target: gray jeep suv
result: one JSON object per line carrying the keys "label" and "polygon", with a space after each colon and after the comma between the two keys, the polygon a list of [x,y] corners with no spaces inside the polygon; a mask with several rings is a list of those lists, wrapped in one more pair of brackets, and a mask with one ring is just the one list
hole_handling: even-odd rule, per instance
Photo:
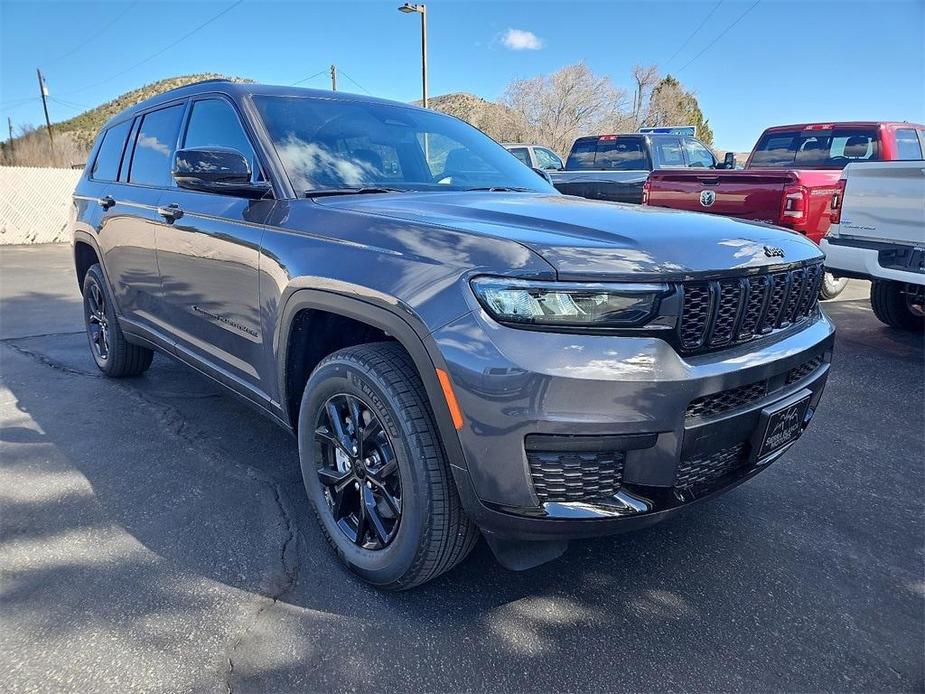
{"label": "gray jeep suv", "polygon": [[813,416],[827,378],[834,331],[817,304],[823,256],[802,236],[761,224],[653,208],[630,207],[564,196],[484,134],[457,119],[404,104],[331,92],[209,81],[166,92],[116,115],[101,131],[73,199],[74,255],[92,356],[105,375],[138,376],[150,366],[154,350],[170,355],[227,387],[297,436],[306,493],[332,546],[349,568],[378,587],[398,589],[416,586],[461,562],[481,534],[504,566],[522,570],[561,555],[570,538],[602,535],[648,524],[751,477],[790,448]]}

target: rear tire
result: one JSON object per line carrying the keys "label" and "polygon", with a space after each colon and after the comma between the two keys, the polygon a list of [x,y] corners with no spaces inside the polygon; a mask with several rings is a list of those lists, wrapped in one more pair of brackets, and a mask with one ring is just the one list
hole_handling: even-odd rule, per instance
{"label": "rear tire", "polygon": [[848,282],[848,278],[837,278],[829,272],[825,272],[822,284],[820,290],[820,300],[830,300],[836,298],[845,288]]}
{"label": "rear tire", "polygon": [[914,310],[913,305],[906,293],[902,283],[888,280],[873,280],[871,286],[870,302],[874,313],[879,320],[890,327],[921,332],[925,326],[925,317]]}
{"label": "rear tire", "polygon": [[380,342],[342,349],[326,357],[310,375],[302,399],[299,417],[299,453],[304,484],[323,532],[343,562],[365,581],[385,590],[401,590],[415,587],[453,568],[469,554],[478,539],[478,530],[464,513],[440,440],[424,387],[409,356],[398,343]]}
{"label": "rear tire", "polygon": [[117,378],[137,376],[149,369],[153,359],[153,350],[130,343],[126,340],[114,311],[114,305],[101,266],[95,263],[87,271],[83,284],[83,300],[86,329],[90,345],[91,356],[99,369],[108,377]]}

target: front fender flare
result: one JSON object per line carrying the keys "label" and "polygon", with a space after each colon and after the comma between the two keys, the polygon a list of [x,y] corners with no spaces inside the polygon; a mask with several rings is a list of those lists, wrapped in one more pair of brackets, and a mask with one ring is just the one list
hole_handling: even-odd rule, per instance
{"label": "front fender flare", "polygon": [[417,329],[404,317],[390,310],[359,299],[328,291],[312,289],[298,289],[290,295],[281,314],[273,347],[276,354],[278,384],[284,420],[294,424],[298,414],[289,411],[286,371],[291,327],[297,312],[306,309],[321,310],[356,320],[380,329],[395,338],[409,354],[423,383],[449,463],[452,467],[462,471],[467,470],[461,444],[453,423],[452,417],[437,375],[436,369],[446,370],[446,365],[433,339],[421,329]]}

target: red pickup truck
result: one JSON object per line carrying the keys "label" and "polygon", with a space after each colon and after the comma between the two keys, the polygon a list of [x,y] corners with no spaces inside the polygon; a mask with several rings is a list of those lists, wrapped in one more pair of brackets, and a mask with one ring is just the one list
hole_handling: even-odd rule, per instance
{"label": "red pickup truck", "polygon": [[[851,161],[902,160],[921,159],[925,144],[925,126],[902,122],[843,122],[787,125],[769,128],[763,132],[742,170],[672,169],[652,171],[643,188],[643,204],[710,213],[771,223],[799,231],[818,244],[830,226],[831,202],[842,169]],[[838,280],[827,274],[822,293],[822,298],[832,298],[842,290],[847,280]]]}

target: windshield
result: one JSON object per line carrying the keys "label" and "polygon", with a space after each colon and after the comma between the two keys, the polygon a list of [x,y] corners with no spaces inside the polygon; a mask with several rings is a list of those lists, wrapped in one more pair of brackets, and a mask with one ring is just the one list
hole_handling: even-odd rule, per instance
{"label": "windshield", "polygon": [[650,168],[645,151],[644,142],[641,137],[625,137],[603,136],[576,140],[567,160],[566,170],[646,170]]}
{"label": "windshield", "polygon": [[852,161],[879,161],[879,144],[876,128],[836,128],[827,130],[774,131],[765,133],[757,144],[748,168],[795,168],[818,169],[842,169]]}
{"label": "windshield", "polygon": [[325,190],[355,188],[427,191],[501,188],[552,193],[556,190],[534,171],[526,167],[506,150],[480,131],[456,119],[434,112],[392,105],[332,100],[328,98],[255,96],[254,101],[295,190],[303,194]]}

